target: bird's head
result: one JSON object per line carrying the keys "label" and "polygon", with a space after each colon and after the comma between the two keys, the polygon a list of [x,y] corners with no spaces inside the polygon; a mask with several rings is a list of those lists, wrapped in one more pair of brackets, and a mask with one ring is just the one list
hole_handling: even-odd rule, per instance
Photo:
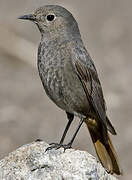
{"label": "bird's head", "polygon": [[78,26],[76,21],[70,12],[63,7],[55,5],[49,5],[38,8],[33,14],[25,15],[18,18],[20,19],[29,20],[35,23],[38,27],[41,33],[42,34],[47,33],[57,35],[57,34],[60,35],[62,34],[66,36],[66,35],[70,36],[70,34],[74,34],[79,33],[80,35],[79,31]]}

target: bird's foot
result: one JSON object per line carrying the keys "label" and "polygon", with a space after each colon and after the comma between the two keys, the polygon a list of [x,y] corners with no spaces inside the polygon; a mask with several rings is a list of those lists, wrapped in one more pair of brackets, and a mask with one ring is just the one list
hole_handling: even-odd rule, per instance
{"label": "bird's foot", "polygon": [[68,149],[72,148],[72,144],[70,143],[63,145],[64,151],[65,153],[66,149]]}
{"label": "bird's foot", "polygon": [[70,149],[71,147],[71,143],[65,145],[58,143],[51,143],[48,145],[50,145],[45,151],[51,150],[52,149],[56,149],[56,150],[60,148],[64,148],[64,153],[66,149]]}
{"label": "bird's foot", "polygon": [[51,143],[49,144],[50,146],[44,151],[48,151],[54,149],[58,149],[62,147],[62,144],[56,143]]}

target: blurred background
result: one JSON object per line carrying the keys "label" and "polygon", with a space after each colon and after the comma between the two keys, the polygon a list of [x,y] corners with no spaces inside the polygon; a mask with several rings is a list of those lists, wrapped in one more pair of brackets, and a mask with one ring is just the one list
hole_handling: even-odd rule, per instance
{"label": "blurred background", "polygon": [[[132,177],[132,94],[132,62],[131,58],[132,46],[132,1],[128,0],[108,0],[89,0],[85,1],[77,0],[25,0],[21,1],[15,0],[0,0],[0,159],[7,155],[10,152],[22,145],[33,141],[39,137],[49,143],[52,142],[59,142],[61,136],[67,121],[65,113],[53,104],[46,95],[43,89],[38,73],[36,64],[37,60],[37,49],[40,38],[39,32],[36,26],[30,22],[16,19],[18,16],[30,13],[40,6],[48,4],[56,4],[61,5],[70,10],[78,22],[83,39],[86,46],[96,65],[103,88],[108,110],[107,111],[109,116],[117,131],[118,136],[113,136],[112,139],[118,153],[120,162],[125,175],[119,179],[130,180]],[[85,125],[84,125],[79,132],[72,147],[78,149],[87,151],[95,156],[95,152]],[[77,117],[70,130],[66,140],[68,142],[78,123]]]}

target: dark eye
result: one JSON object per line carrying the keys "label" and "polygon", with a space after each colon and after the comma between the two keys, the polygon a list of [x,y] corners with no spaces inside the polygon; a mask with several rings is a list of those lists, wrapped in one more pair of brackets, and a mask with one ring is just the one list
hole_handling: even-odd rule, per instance
{"label": "dark eye", "polygon": [[52,14],[48,14],[50,15],[47,15],[47,20],[49,21],[53,21],[55,18],[56,17]]}

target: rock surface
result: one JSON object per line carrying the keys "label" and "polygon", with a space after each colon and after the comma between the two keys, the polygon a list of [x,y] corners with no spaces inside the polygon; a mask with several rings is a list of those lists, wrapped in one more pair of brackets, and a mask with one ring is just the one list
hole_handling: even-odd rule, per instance
{"label": "rock surface", "polygon": [[29,144],[27,144],[19,148],[13,152],[9,153],[9,155],[0,161],[0,180],[55,180],[115,180],[117,179],[113,176],[107,173],[101,165],[96,159],[85,151],[81,151],[72,149],[69,149],[64,152],[63,147],[58,150],[53,149],[49,151],[45,152],[45,150],[48,146],[49,145],[42,141],[38,142],[34,142]]}

